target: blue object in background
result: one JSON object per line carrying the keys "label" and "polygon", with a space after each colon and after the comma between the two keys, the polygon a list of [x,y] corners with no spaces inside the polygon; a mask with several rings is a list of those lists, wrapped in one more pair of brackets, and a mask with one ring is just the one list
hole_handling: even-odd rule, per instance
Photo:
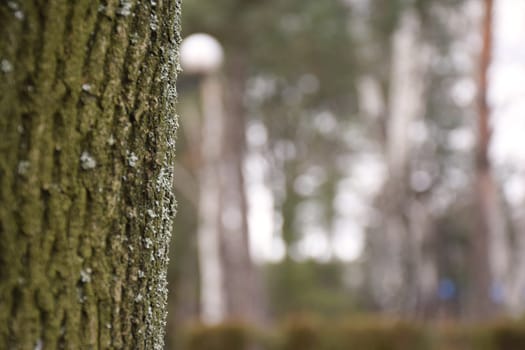
{"label": "blue object in background", "polygon": [[491,298],[494,303],[499,304],[503,303],[504,299],[504,289],[501,283],[496,282],[492,282],[491,288],[490,292]]}
{"label": "blue object in background", "polygon": [[444,300],[449,300],[453,299],[456,295],[457,293],[457,289],[455,283],[451,279],[447,278],[444,278],[439,281],[438,288],[438,295],[439,299]]}

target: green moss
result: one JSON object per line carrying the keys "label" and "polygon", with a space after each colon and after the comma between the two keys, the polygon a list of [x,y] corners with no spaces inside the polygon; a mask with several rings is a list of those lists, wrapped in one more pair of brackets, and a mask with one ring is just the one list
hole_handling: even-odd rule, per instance
{"label": "green moss", "polygon": [[[108,348],[161,349],[163,341],[166,290],[157,286],[166,286],[167,249],[174,203],[171,192],[171,167],[174,149],[168,134],[173,132],[174,100],[165,103],[159,98],[175,88],[177,40],[172,40],[178,27],[180,1],[158,4],[129,2],[131,15],[122,10],[120,1],[71,1],[60,0],[37,5],[28,1],[16,1],[24,15],[22,20],[16,17],[6,3],[0,4],[0,61],[7,62],[0,74],[0,205],[0,348],[18,347],[31,349],[40,344],[46,348]],[[144,253],[143,241],[147,237],[153,241],[154,255]],[[148,21],[153,13],[159,19],[154,36]],[[138,160],[134,168],[129,167],[126,154],[136,153]],[[137,273],[137,265],[146,277],[131,283],[131,275]],[[89,164],[83,163],[82,154],[89,155]],[[138,293],[144,296],[141,302],[134,301]],[[155,213],[154,221],[147,214],[149,209]],[[146,142],[149,134],[153,135],[155,142]],[[170,73],[160,80],[160,71]],[[164,186],[158,186],[160,177]]]}

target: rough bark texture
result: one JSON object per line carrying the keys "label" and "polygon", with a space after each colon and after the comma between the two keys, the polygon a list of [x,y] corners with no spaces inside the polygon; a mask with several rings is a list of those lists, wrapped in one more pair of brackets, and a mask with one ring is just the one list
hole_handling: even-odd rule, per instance
{"label": "rough bark texture", "polygon": [[172,192],[172,166],[177,118],[174,111],[179,33],[180,1],[64,1],[2,1],[0,7],[0,349],[97,349],[101,348],[162,349],[165,317],[167,252],[175,204]]}

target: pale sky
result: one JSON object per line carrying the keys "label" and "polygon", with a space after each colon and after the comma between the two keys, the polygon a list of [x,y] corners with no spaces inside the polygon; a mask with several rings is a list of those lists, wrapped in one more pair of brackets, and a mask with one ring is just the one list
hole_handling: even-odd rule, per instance
{"label": "pale sky", "polygon": [[512,173],[506,173],[505,178],[500,178],[504,183],[504,192],[511,204],[520,205],[525,198],[525,54],[525,0],[497,0],[496,4],[493,63],[489,74],[490,84],[489,99],[493,112],[492,119],[494,130],[491,154],[496,166],[500,168],[510,168]]}

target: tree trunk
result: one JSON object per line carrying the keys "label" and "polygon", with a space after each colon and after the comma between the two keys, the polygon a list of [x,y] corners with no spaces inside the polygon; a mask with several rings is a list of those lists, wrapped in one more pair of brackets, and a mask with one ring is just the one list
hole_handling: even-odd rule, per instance
{"label": "tree trunk", "polygon": [[216,76],[204,77],[202,84],[203,114],[201,152],[202,164],[200,169],[199,228],[199,260],[201,272],[201,315],[204,322],[211,324],[234,318],[242,318],[254,324],[262,324],[265,317],[261,281],[249,253],[248,218],[243,169],[245,150],[245,118],[243,105],[244,83],[246,78],[245,63],[241,56],[231,55],[226,71],[228,89],[224,89],[220,78]]}
{"label": "tree trunk", "polygon": [[251,258],[249,246],[248,214],[243,167],[246,152],[245,135],[246,128],[245,113],[243,102],[247,69],[247,65],[244,55],[236,51],[230,56],[226,67],[228,79],[228,94],[226,94],[226,113],[224,117],[224,124],[222,144],[221,191],[221,202],[222,206],[220,217],[221,250],[224,269],[224,286],[228,318],[243,318],[254,324],[263,324],[266,318],[265,311],[266,307],[262,287],[261,275]]}
{"label": "tree trunk", "polygon": [[30,1],[2,1],[0,8],[0,349],[97,349],[101,348],[162,349],[166,314],[166,276],[168,250],[175,204],[172,192],[172,168],[177,121],[174,111],[179,33],[180,1]]}
{"label": "tree trunk", "polygon": [[202,162],[199,171],[199,198],[198,203],[199,219],[198,236],[200,279],[201,313],[201,320],[208,324],[218,323],[224,320],[226,313],[226,297],[224,289],[224,268],[221,257],[220,245],[221,197],[222,186],[221,177],[221,169],[224,165],[222,159],[222,142],[224,135],[224,118],[221,81],[217,75],[205,76],[201,84],[201,94],[203,110],[200,154]]}
{"label": "tree trunk", "polygon": [[389,115],[385,141],[388,170],[389,174],[378,199],[382,217],[382,226],[371,233],[369,240],[370,264],[370,281],[377,304],[384,311],[407,316],[422,315],[426,313],[437,283],[437,269],[432,255],[425,251],[425,247],[431,239],[432,218],[424,203],[410,187],[411,161],[415,146],[411,139],[410,130],[414,122],[421,119],[425,111],[425,79],[430,61],[429,53],[421,37],[421,20],[415,9],[409,8],[402,14],[398,28],[393,36],[391,70],[388,105]]}
{"label": "tree trunk", "polygon": [[489,124],[490,112],[487,99],[488,85],[488,71],[491,62],[492,36],[493,0],[484,0],[484,7],[485,12],[482,25],[482,49],[480,57],[478,100],[478,139],[476,159],[476,171],[475,186],[478,220],[478,229],[475,236],[471,238],[470,258],[469,265],[471,269],[470,291],[469,296],[468,315],[474,319],[494,315],[496,308],[491,290],[494,291],[494,287],[503,287],[505,273],[508,268],[507,263],[507,251],[505,247],[505,222],[498,201],[498,188],[491,171],[491,166],[489,156],[489,148],[491,137],[491,129]]}

